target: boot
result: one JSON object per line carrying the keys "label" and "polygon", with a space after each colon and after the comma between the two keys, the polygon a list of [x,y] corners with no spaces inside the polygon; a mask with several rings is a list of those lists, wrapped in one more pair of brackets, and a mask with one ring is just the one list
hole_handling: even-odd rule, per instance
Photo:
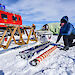
{"label": "boot", "polygon": [[75,42],[74,41],[73,46],[75,46]]}
{"label": "boot", "polygon": [[73,47],[73,44],[70,44],[69,47]]}
{"label": "boot", "polygon": [[75,42],[71,44],[68,46],[71,47],[75,46]]}
{"label": "boot", "polygon": [[60,50],[64,50],[65,51],[70,49],[68,48],[70,47],[66,46],[65,47],[60,49]]}

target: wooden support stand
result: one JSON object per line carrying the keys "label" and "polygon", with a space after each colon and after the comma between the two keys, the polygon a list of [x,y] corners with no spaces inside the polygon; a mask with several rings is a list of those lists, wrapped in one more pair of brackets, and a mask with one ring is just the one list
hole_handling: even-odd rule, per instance
{"label": "wooden support stand", "polygon": [[[28,38],[26,44],[30,43],[29,42],[29,40],[32,41],[36,41],[37,43],[37,38],[33,27],[24,27],[23,30],[25,30],[26,34]],[[32,34],[32,32],[35,38],[36,39],[32,40],[30,38]],[[31,30],[30,31],[28,35],[27,29]]]}
{"label": "wooden support stand", "polygon": [[[18,26],[8,26],[6,30],[4,32],[1,38],[0,39],[0,47],[4,47],[2,48],[7,49],[9,46],[12,39],[12,37],[15,43],[15,44],[22,45],[30,43],[29,42],[29,40],[34,41],[38,42],[37,41],[37,38],[35,32],[34,33],[34,28],[29,26],[28,27],[24,26],[22,30],[25,31],[28,38],[27,37],[27,42],[24,42],[22,35],[23,35],[21,32],[20,27]],[[4,38],[4,37],[6,34],[9,29],[11,35],[9,39],[8,40],[6,45],[3,45],[1,44]],[[14,36],[16,31],[19,33],[20,38],[18,42],[17,43]],[[34,36],[35,36],[35,39],[33,40],[30,39],[31,34],[32,34],[32,31]],[[29,32],[29,33],[28,35],[27,29],[31,30]]]}

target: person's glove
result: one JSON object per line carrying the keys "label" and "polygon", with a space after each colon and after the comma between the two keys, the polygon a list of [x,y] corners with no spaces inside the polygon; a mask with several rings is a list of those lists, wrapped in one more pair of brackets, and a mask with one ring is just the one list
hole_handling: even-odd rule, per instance
{"label": "person's glove", "polygon": [[58,43],[58,39],[57,41],[54,43]]}
{"label": "person's glove", "polygon": [[58,43],[57,40],[56,43]]}

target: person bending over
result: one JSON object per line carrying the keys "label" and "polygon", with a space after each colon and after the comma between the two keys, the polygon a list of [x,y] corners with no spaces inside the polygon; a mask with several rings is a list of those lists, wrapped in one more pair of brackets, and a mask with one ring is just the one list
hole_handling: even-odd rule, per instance
{"label": "person bending over", "polygon": [[60,26],[61,26],[60,30],[56,43],[59,42],[60,39],[63,35],[64,47],[64,48],[59,49],[62,50],[66,50],[64,51],[69,50],[69,47],[71,47],[75,45],[75,43],[73,43],[73,39],[75,39],[75,30],[74,26],[70,23],[68,22],[68,18],[69,17],[66,16],[62,17],[62,18],[60,22]]}

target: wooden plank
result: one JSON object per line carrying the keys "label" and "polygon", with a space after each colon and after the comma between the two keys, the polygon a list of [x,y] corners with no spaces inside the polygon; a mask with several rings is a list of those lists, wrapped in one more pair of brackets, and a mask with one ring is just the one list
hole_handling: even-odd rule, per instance
{"label": "wooden plank", "polygon": [[[15,43],[16,45],[17,43],[14,36],[13,35],[13,39]],[[12,34],[12,31],[10,27],[9,29],[11,34]]]}
{"label": "wooden plank", "polygon": [[1,38],[0,39],[0,44],[1,44],[3,40],[5,35],[6,35],[8,29],[6,30],[5,30]]}
{"label": "wooden plank", "polygon": [[34,30],[33,28],[33,33],[35,37],[35,40],[38,41],[36,35],[35,31]]}
{"label": "wooden plank", "polygon": [[24,40],[23,40],[21,32],[19,26],[18,28],[18,32],[20,36],[20,38],[19,43],[21,40],[23,44],[25,44]]}
{"label": "wooden plank", "polygon": [[11,40],[13,37],[18,27],[15,27],[8,41],[6,45],[6,48],[4,49],[7,49],[11,41]]}
{"label": "wooden plank", "polygon": [[28,35],[28,33],[26,29],[25,30],[27,37]]}
{"label": "wooden plank", "polygon": [[32,30],[31,28],[30,31],[30,32],[28,36],[27,43],[28,45],[29,42]]}

